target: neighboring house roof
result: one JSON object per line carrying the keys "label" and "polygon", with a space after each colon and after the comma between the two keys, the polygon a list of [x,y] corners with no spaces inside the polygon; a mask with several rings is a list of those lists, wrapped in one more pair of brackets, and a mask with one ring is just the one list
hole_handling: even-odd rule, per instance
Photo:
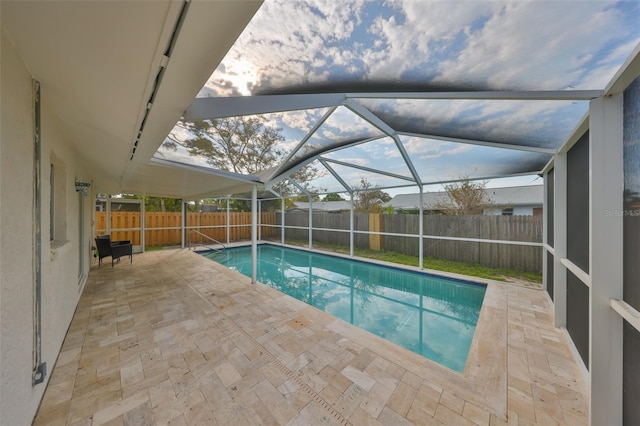
{"label": "neighboring house roof", "polygon": [[[486,192],[490,200],[490,205],[503,206],[522,206],[543,205],[543,185],[532,185],[530,186],[523,186],[496,188],[487,188]],[[383,204],[383,207],[391,206],[395,209],[405,209],[407,210],[419,208],[419,193],[413,194],[400,194],[395,196],[388,202]],[[444,191],[440,192],[428,192],[423,194],[424,208],[431,210],[436,208],[440,205],[447,204],[449,200],[447,193]]]}
{"label": "neighboring house roof", "polygon": [[502,206],[522,206],[541,205],[543,204],[544,192],[543,185],[530,185],[528,186],[524,186],[500,188],[488,188],[486,191],[490,199],[490,204]]}
{"label": "neighboring house roof", "polygon": [[[341,211],[350,210],[350,201],[327,201],[325,202],[313,202],[312,207],[313,211],[319,211],[334,212]],[[294,209],[303,210],[309,210],[309,202],[294,202]]]}

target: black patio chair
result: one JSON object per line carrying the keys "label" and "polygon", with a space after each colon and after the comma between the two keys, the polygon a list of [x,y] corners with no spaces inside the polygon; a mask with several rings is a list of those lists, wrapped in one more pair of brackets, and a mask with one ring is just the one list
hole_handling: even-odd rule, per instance
{"label": "black patio chair", "polygon": [[99,265],[100,268],[102,258],[111,256],[112,260],[112,268],[115,261],[119,262],[121,256],[129,256],[131,264],[132,262],[132,245],[129,240],[115,241],[112,242],[109,235],[102,235],[95,238],[96,246],[98,251]]}

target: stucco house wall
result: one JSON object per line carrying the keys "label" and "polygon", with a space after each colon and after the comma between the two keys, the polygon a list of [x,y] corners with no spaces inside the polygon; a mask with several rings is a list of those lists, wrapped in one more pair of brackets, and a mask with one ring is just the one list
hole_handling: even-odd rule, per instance
{"label": "stucco house wall", "polygon": [[[47,98],[54,95],[47,91],[46,81],[41,82],[41,160],[42,208],[40,217],[34,217],[34,125],[32,76],[3,32],[1,48],[1,80],[0,185],[0,274],[0,378],[0,424],[28,424],[32,421],[49,378],[84,285],[90,264],[91,212],[91,195],[82,197],[75,190],[74,179],[90,179],[66,137],[57,130],[55,113],[47,107]],[[34,239],[36,224],[39,220],[41,227],[41,256],[42,326],[41,340],[42,360],[48,365],[44,384],[32,385],[34,334]],[[55,240],[50,242],[50,165],[53,161],[57,171],[54,181],[55,205]],[[81,204],[83,213],[83,241],[79,241]],[[83,257],[84,271],[79,270],[81,252]]]}

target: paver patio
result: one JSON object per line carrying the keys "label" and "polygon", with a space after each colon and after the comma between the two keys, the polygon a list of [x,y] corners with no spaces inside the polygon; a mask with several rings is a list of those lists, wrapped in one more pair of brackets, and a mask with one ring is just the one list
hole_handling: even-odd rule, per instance
{"label": "paver patio", "polygon": [[132,265],[124,261],[114,267],[92,268],[34,424],[107,424],[236,425],[244,424],[341,425],[395,424],[588,424],[588,399],[582,374],[571,356],[564,334],[552,325],[551,309],[544,291],[490,282],[464,374],[457,373],[261,284],[251,285],[249,279],[188,250],[164,250],[135,255]]}

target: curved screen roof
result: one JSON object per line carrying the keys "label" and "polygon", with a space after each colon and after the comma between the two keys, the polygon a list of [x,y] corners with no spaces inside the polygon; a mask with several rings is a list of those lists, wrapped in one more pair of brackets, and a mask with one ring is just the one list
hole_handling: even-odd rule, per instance
{"label": "curved screen roof", "polygon": [[[599,95],[640,41],[640,1],[547,1],[543,2],[499,1],[309,1],[267,0],[209,79],[185,116],[189,120],[272,113],[279,117],[307,110],[298,120],[268,119],[282,130],[283,141],[275,148],[285,153],[263,182],[271,184],[317,158],[338,161],[356,156],[362,175],[378,169],[386,177],[375,179],[383,184],[395,179],[393,172],[423,184],[447,181],[466,176],[481,178],[538,173],[579,124],[588,111],[589,100]],[[163,150],[163,157],[183,162],[184,152]],[[375,152],[386,150],[387,161]],[[344,164],[334,164],[336,170],[349,167]]]}

